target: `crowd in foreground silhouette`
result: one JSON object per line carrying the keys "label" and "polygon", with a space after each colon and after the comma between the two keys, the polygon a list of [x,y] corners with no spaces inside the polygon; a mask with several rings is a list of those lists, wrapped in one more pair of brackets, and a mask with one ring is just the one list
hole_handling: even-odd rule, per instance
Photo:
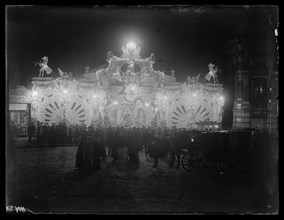
{"label": "crowd in foreground silhouette", "polygon": [[[176,158],[178,162],[177,169],[180,164],[180,157],[182,149],[189,147],[192,143],[193,138],[198,136],[203,132],[195,130],[177,129],[146,127],[128,127],[128,128],[121,126],[98,127],[92,126],[86,127],[82,125],[75,125],[68,126],[63,123],[56,125],[48,126],[50,125],[38,122],[37,126],[31,124],[28,129],[29,142],[34,142],[41,146],[48,144],[55,145],[67,144],[78,145],[78,148],[76,156],[76,168],[88,171],[95,171],[101,169],[101,161],[110,158],[114,161],[117,161],[123,159],[128,161],[130,165],[136,166],[140,164],[139,151],[144,151],[146,156],[152,157],[154,161],[153,167],[158,167],[158,159],[166,156],[167,155],[171,155],[170,167],[172,167]],[[258,146],[266,144],[262,141],[261,137],[263,137],[264,131],[257,131],[254,135],[258,135],[257,142],[256,142]],[[215,154],[221,154],[216,156],[216,158],[221,157],[222,151],[217,151],[213,149]],[[206,130],[210,133],[212,131]],[[223,149],[228,147],[226,145]]]}
{"label": "crowd in foreground silhouette", "polygon": [[100,161],[106,159],[106,157],[111,157],[113,161],[115,161],[123,159],[128,161],[131,166],[138,166],[140,162],[139,155],[139,151],[145,150],[146,156],[154,157],[155,162],[154,167],[158,166],[157,162],[159,157],[167,153],[168,149],[167,146],[162,144],[160,148],[154,147],[155,139],[162,139],[169,140],[173,132],[168,129],[157,129],[144,127],[140,128],[132,127],[133,128],[118,127],[98,128],[90,127],[85,131],[83,132],[76,156],[76,167],[85,170],[100,170]]}

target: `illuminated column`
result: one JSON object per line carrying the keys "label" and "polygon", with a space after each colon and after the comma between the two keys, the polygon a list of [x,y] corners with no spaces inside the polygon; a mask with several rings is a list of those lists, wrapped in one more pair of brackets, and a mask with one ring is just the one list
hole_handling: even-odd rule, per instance
{"label": "illuminated column", "polygon": [[246,42],[240,41],[234,41],[234,61],[233,59],[234,67],[234,75],[235,95],[234,99],[233,118],[233,128],[250,128],[250,114],[249,91],[249,63],[247,51]]}

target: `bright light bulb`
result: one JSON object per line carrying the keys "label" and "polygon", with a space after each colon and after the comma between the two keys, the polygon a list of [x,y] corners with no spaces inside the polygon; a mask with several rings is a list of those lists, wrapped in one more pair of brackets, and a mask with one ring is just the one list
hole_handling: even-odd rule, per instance
{"label": "bright light bulb", "polygon": [[128,45],[126,45],[128,49],[132,49],[136,48],[136,44],[134,42],[130,41],[130,42],[126,44]]}
{"label": "bright light bulb", "polygon": [[224,101],[224,97],[222,96],[221,96],[218,98],[222,101]]}
{"label": "bright light bulb", "polygon": [[35,90],[33,93],[34,97],[35,96],[38,94]]}

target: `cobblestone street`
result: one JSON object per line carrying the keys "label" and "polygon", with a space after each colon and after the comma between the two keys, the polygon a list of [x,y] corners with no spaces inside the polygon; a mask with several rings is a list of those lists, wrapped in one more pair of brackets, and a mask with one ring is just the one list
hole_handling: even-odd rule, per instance
{"label": "cobblestone street", "polygon": [[213,170],[204,170],[192,172],[185,171],[182,167],[169,169],[167,164],[161,160],[158,168],[152,168],[153,160],[145,157],[144,152],[140,152],[141,165],[137,168],[130,168],[127,162],[112,162],[111,157],[102,162],[102,170],[96,172],[89,175],[84,174],[74,168],[77,147],[36,148],[19,148],[17,155],[17,186],[15,190],[16,199],[8,205],[22,206],[36,213],[133,213],[167,213],[226,212],[235,213],[273,212],[270,204],[258,205],[260,191],[257,183],[261,180],[259,175],[253,174],[232,177],[220,174]]}

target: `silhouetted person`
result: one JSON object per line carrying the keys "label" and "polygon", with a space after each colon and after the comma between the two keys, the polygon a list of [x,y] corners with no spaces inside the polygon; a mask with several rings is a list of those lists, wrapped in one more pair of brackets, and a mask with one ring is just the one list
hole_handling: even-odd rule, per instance
{"label": "silhouetted person", "polygon": [[93,156],[93,142],[90,136],[87,136],[84,142],[83,143],[83,155],[82,168],[85,172],[89,172],[93,171],[93,161],[94,163]]}
{"label": "silhouetted person", "polygon": [[106,158],[106,154],[105,143],[105,139],[104,134],[105,136],[103,129],[101,129],[99,133],[99,148],[100,156],[104,161]]}
{"label": "silhouetted person", "polygon": [[113,161],[119,160],[118,159],[118,154],[119,138],[119,128],[117,127],[114,131],[114,142],[112,146],[112,150],[111,155],[112,153]]}
{"label": "silhouetted person", "polygon": [[42,123],[38,122],[37,131],[37,142],[38,144],[42,144]]}
{"label": "silhouetted person", "polygon": [[99,136],[94,136],[93,140],[92,141],[93,160],[93,171],[96,171],[101,169],[100,156],[100,149]]}
{"label": "silhouetted person", "polygon": [[83,160],[84,152],[83,146],[86,140],[86,137],[82,137],[80,143],[79,143],[76,155],[76,162],[75,167],[79,168],[80,169],[82,168],[82,164]]}
{"label": "silhouetted person", "polygon": [[129,161],[130,165],[138,165],[140,161],[139,160],[139,153],[138,155],[139,147],[139,134],[136,128],[134,128],[131,132],[129,136],[130,141],[128,149],[129,149]]}
{"label": "silhouetted person", "polygon": [[28,142],[32,142],[33,136],[35,131],[35,127],[33,123],[31,121],[28,126]]}

